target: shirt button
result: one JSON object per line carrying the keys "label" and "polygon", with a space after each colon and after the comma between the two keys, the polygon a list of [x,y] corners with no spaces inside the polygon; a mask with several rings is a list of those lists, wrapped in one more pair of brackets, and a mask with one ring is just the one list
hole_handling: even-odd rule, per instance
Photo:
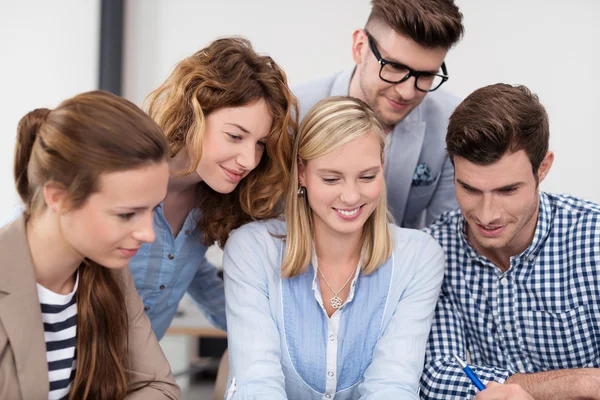
{"label": "shirt button", "polygon": [[335,336],[334,335],[330,335],[329,338],[330,341],[334,341],[335,340]]}
{"label": "shirt button", "polygon": [[506,285],[508,282],[507,278],[503,277],[500,281],[500,282],[502,285]]}
{"label": "shirt button", "polygon": [[506,331],[511,331],[512,329],[512,325],[510,323],[506,323],[505,326]]}
{"label": "shirt button", "polygon": [[331,398],[331,395],[329,394],[325,394],[325,396],[327,399]]}
{"label": "shirt button", "polygon": [[174,259],[174,253],[173,255],[172,253],[168,255],[168,257],[170,260]]}
{"label": "shirt button", "polygon": [[146,311],[150,310],[150,307],[149,306],[145,306],[144,309]]}
{"label": "shirt button", "polygon": [[159,289],[162,290],[166,289],[165,288],[165,285],[160,285]]}
{"label": "shirt button", "polygon": [[528,258],[528,259],[530,262],[534,262],[535,261],[535,257],[534,255],[530,255]]}
{"label": "shirt button", "polygon": [[328,371],[328,376],[333,377],[334,376],[334,372],[332,371]]}
{"label": "shirt button", "polygon": [[192,232],[190,231],[192,230],[188,229],[186,231],[185,229],[185,234],[188,235]]}

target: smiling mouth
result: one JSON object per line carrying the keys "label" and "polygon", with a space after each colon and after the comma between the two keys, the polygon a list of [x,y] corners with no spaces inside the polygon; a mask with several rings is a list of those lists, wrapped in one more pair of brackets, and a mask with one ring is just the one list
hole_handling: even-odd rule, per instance
{"label": "smiling mouth", "polygon": [[139,249],[139,247],[137,248],[132,249],[126,248],[120,248],[122,254],[126,256],[131,257],[135,256]]}
{"label": "smiling mouth", "polygon": [[403,102],[394,100],[387,97],[386,98],[390,104],[391,105],[396,108],[404,108],[408,107],[410,103],[408,102]]}
{"label": "smiling mouth", "polygon": [[477,223],[477,228],[478,226],[480,232],[485,236],[489,237],[493,237],[498,235],[504,230],[505,226],[505,225],[486,226],[478,224]]}
{"label": "smiling mouth", "polygon": [[364,206],[364,204],[360,206],[352,209],[344,209],[332,207],[333,210],[336,211],[337,215],[341,218],[345,220],[353,220],[359,217]]}
{"label": "smiling mouth", "polygon": [[348,210],[336,209],[336,211],[337,211],[343,215],[348,216],[352,216],[356,214],[360,209],[360,207],[357,208],[352,210]]}
{"label": "smiling mouth", "polygon": [[221,166],[220,166],[228,177],[228,178],[234,182],[238,182],[242,179],[243,175],[243,173],[239,173],[231,170],[225,167]]}

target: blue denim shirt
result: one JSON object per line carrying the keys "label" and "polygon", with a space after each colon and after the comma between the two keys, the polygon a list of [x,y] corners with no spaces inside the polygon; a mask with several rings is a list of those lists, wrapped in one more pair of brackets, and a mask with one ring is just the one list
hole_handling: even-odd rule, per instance
{"label": "blue denim shirt", "polygon": [[217,274],[217,269],[205,259],[207,248],[202,242],[202,232],[197,227],[199,209],[193,209],[187,216],[183,226],[175,239],[170,227],[164,216],[162,204],[155,210],[153,226],[157,237],[153,243],[143,245],[129,265],[137,289],[144,303],[146,313],[151,321],[153,331],[160,341],[168,328],[177,310],[178,304],[187,291],[210,322],[221,329],[226,329],[225,308],[223,281]]}
{"label": "blue denim shirt", "polygon": [[329,318],[325,311],[313,262],[305,272],[293,278],[283,279],[280,271],[285,249],[283,240],[272,235],[285,234],[285,221],[273,220],[248,223],[233,233],[225,247],[224,264],[227,310],[230,371],[226,399],[244,400],[251,399],[345,400],[356,399],[419,399],[419,379],[423,370],[425,347],[444,272],[444,259],[442,250],[435,240],[423,232],[391,226],[394,243],[393,255],[372,274],[364,276],[358,267],[346,303]]}

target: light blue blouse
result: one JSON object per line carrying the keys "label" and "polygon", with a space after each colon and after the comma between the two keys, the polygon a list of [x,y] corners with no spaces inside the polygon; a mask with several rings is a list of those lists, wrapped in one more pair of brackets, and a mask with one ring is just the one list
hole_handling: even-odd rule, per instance
{"label": "light blue blouse", "polygon": [[419,399],[419,381],[423,368],[425,347],[444,272],[444,259],[442,250],[435,240],[425,233],[390,225],[394,243],[393,255],[372,274],[366,276],[358,269],[346,303],[329,318],[324,309],[316,271],[312,264],[300,275],[290,279],[282,279],[280,269],[285,249],[283,240],[273,236],[285,234],[285,221],[273,219],[248,224],[236,230],[229,239],[225,248],[224,263],[230,370],[226,399],[244,400],[251,399],[345,400],[356,399]]}
{"label": "light blue blouse", "polygon": [[144,244],[130,262],[129,267],[133,276],[136,288],[144,303],[145,311],[151,322],[153,330],[159,341],[165,333],[175,315],[179,302],[187,292],[210,322],[221,329],[226,330],[224,289],[222,280],[218,275],[218,270],[204,257],[208,247],[202,244],[202,232],[197,226],[200,210],[192,209],[185,219],[184,224],[175,238],[164,215],[162,204],[155,210],[153,226],[156,237],[154,243]]}

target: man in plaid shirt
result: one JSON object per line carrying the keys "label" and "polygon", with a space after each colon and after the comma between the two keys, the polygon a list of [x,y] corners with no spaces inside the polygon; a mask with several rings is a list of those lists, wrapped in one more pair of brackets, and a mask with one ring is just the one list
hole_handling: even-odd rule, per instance
{"label": "man in plaid shirt", "polygon": [[[426,354],[421,395],[423,399],[471,399],[477,394],[474,386],[455,361],[453,355],[468,359],[475,374],[485,383],[492,382],[518,384],[537,400],[600,399],[600,232],[600,206],[571,196],[549,194],[539,191],[539,184],[549,172],[554,156],[549,149],[549,130],[547,114],[537,98],[526,87],[497,84],[477,90],[464,100],[451,116],[446,139],[447,150],[455,168],[455,187],[460,210],[444,214],[427,231],[440,242],[446,253],[446,272]],[[511,395],[514,385],[492,385],[494,390],[484,390],[477,395],[476,400],[522,398]]]}

